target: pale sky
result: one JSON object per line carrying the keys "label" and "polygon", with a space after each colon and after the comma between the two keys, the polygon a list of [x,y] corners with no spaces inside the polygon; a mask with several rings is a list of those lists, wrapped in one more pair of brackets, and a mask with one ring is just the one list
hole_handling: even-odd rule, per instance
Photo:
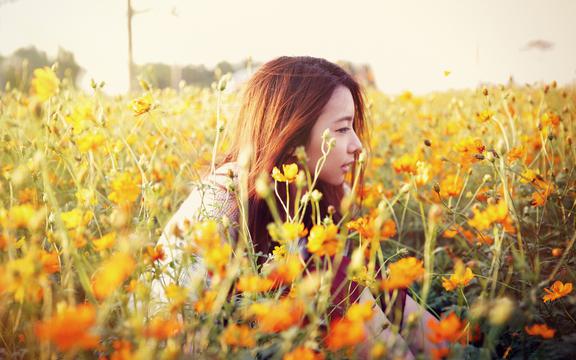
{"label": "pale sky", "polygon": [[[474,87],[480,82],[505,83],[511,74],[518,83],[556,80],[562,84],[576,81],[576,0],[480,0],[423,1],[409,0],[394,1],[360,0],[345,1],[295,0],[286,1],[264,0],[132,0],[135,10],[150,10],[133,18],[134,61],[138,63],[161,62],[169,64],[204,64],[211,67],[222,60],[237,62],[250,56],[256,61],[267,61],[281,55],[307,55],[370,64],[374,71],[378,88],[391,94],[407,90],[417,93],[454,88]],[[87,88],[91,78],[108,83],[104,89],[111,94],[126,92],[128,82],[127,67],[127,45],[126,0],[19,0],[12,2],[0,1],[0,54],[6,56],[21,47],[32,45],[54,56],[59,46],[75,53],[77,62],[86,70],[81,85]],[[553,44],[551,49],[526,48],[527,43],[540,39]],[[450,70],[451,74],[445,78],[443,70]]]}

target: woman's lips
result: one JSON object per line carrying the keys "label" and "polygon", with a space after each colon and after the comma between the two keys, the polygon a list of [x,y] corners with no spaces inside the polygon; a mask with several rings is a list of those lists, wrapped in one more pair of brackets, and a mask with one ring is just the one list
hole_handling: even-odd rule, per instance
{"label": "woman's lips", "polygon": [[349,164],[345,165],[341,166],[341,167],[344,172],[348,172],[350,170],[351,166],[352,165]]}

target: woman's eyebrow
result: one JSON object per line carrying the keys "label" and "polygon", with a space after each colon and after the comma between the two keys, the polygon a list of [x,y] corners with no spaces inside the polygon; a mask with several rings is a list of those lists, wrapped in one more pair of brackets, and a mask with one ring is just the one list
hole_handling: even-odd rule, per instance
{"label": "woman's eyebrow", "polygon": [[343,117],[342,117],[335,121],[335,123],[341,122],[344,121],[352,121],[352,117],[350,116],[345,116]]}

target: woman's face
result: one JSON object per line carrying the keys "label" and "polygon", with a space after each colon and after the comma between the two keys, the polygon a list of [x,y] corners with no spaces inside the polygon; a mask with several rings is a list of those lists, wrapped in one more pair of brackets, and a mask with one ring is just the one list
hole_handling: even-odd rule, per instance
{"label": "woman's face", "polygon": [[329,129],[331,137],[335,138],[336,142],[334,147],[330,151],[326,161],[320,173],[319,178],[325,182],[334,185],[340,185],[344,182],[345,174],[351,170],[354,159],[354,153],[362,149],[362,145],[352,126],[355,112],[355,106],[351,92],[347,87],[341,85],[336,87],[328,102],[313,127],[308,145],[306,147],[306,152],[309,158],[308,165],[309,169],[313,174],[317,161],[322,157],[322,135],[325,129]]}

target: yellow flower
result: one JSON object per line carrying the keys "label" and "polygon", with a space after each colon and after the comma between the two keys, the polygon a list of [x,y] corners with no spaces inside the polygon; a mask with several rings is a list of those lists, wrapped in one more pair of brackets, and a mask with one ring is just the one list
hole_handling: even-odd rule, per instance
{"label": "yellow flower", "polygon": [[106,139],[104,135],[100,133],[89,133],[79,137],[76,141],[76,143],[80,152],[85,153],[89,151],[95,151],[104,144]]}
{"label": "yellow flower", "polygon": [[70,211],[61,213],[61,218],[65,225],[67,229],[75,229],[81,227],[85,225],[90,221],[93,216],[93,214],[91,211],[83,212],[80,209],[76,208]]}
{"label": "yellow flower", "polygon": [[274,167],[272,172],[272,176],[276,181],[281,182],[285,182],[290,183],[294,181],[295,180],[298,173],[298,168],[297,164],[293,163],[287,165],[283,164],[282,166],[283,170],[283,174],[277,167]]}
{"label": "yellow flower", "polygon": [[322,225],[314,225],[310,232],[308,239],[307,248],[312,253],[321,256],[325,255],[332,256],[339,250],[341,243],[337,237],[338,231],[338,227],[332,223],[326,226]]}
{"label": "yellow flower", "polygon": [[399,158],[393,161],[392,165],[396,173],[401,173],[403,172],[411,174],[416,174],[417,170],[417,166],[418,158],[417,156],[408,154],[404,154]]}
{"label": "yellow flower", "polygon": [[270,290],[274,286],[274,281],[266,278],[262,278],[256,275],[247,275],[239,278],[238,282],[236,286],[237,290],[241,292],[265,292]]}
{"label": "yellow flower", "polygon": [[48,67],[38,68],[34,70],[34,77],[31,82],[32,90],[35,95],[43,102],[47,100],[58,92],[58,88],[60,82],[56,75],[52,69]]}
{"label": "yellow flower", "polygon": [[488,121],[492,118],[493,114],[494,113],[490,110],[486,109],[479,112],[477,112],[476,115],[477,120],[481,123],[487,122]]}
{"label": "yellow flower", "polygon": [[135,201],[138,197],[140,193],[140,177],[133,174],[127,172],[123,172],[116,175],[111,184],[112,192],[108,195],[108,199],[115,203],[119,205],[128,205]]}
{"label": "yellow flower", "polygon": [[227,243],[210,249],[204,254],[205,262],[207,268],[216,272],[220,273],[224,272],[227,264],[229,263],[232,250],[231,246]]}
{"label": "yellow flower", "polygon": [[134,259],[129,254],[123,253],[116,253],[102,263],[98,270],[94,273],[92,284],[92,289],[96,298],[101,300],[112,294],[133,272],[136,266]]}
{"label": "yellow flower", "polygon": [[295,223],[285,222],[280,227],[273,223],[268,224],[268,231],[272,239],[280,244],[284,244],[288,242],[298,240],[299,238],[307,235],[308,231],[302,223]]}
{"label": "yellow flower", "polygon": [[29,226],[30,221],[36,212],[33,206],[29,204],[25,204],[23,205],[17,205],[12,207],[8,212],[6,223],[6,227],[13,228],[25,228]]}
{"label": "yellow flower", "polygon": [[474,275],[469,267],[464,267],[462,261],[458,260],[455,265],[455,273],[450,276],[450,278],[442,277],[443,283],[442,281],[442,286],[448,291],[452,291],[459,287],[463,287],[467,286],[474,277]]}
{"label": "yellow flower", "polygon": [[573,288],[572,283],[563,283],[560,281],[555,281],[550,289],[546,288],[544,289],[546,293],[543,297],[543,302],[553,301],[565,296],[572,292]]}
{"label": "yellow flower", "polygon": [[132,100],[131,105],[131,109],[132,109],[135,116],[138,116],[143,114],[151,110],[153,99],[150,93],[147,93],[147,94],[141,97]]}
{"label": "yellow flower", "polygon": [[98,251],[102,251],[106,249],[109,249],[113,247],[116,241],[116,232],[112,232],[92,241],[94,248]]}

